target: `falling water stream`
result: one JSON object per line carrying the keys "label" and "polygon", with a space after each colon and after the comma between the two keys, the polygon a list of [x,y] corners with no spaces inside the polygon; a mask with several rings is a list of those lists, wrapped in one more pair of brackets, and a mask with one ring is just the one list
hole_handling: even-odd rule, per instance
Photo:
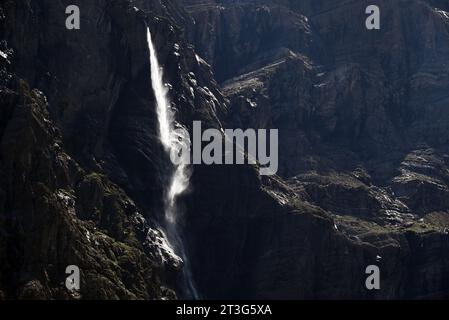
{"label": "falling water stream", "polygon": [[[167,237],[177,253],[182,259],[184,263],[183,270],[183,280],[182,287],[183,293],[187,298],[198,299],[198,294],[195,287],[189,263],[181,236],[178,229],[179,211],[177,204],[179,196],[186,192],[189,186],[190,174],[190,170],[185,164],[174,165],[174,169],[170,171],[170,177],[169,182],[164,191],[164,205]],[[176,124],[168,96],[168,89],[163,80],[163,72],[158,60],[156,50],[153,43],[151,33],[147,28],[147,38],[150,54],[152,88],[156,99],[156,110],[159,126],[159,134],[160,140],[164,148],[168,155],[175,150],[180,143],[184,143],[176,133],[175,128]]]}

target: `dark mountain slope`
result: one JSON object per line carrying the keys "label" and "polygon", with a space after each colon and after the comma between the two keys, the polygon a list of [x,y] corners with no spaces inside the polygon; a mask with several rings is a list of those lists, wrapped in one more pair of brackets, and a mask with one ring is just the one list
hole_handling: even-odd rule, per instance
{"label": "dark mountain slope", "polygon": [[[64,288],[65,266],[77,263],[82,271],[81,298],[171,298],[179,276],[180,261],[166,250],[162,236],[162,192],[170,165],[158,140],[154,98],[151,88],[145,22],[150,26],[179,121],[190,128],[193,120],[201,120],[204,127],[242,126],[279,127],[293,136],[284,134],[280,152],[283,178],[262,178],[251,166],[194,167],[191,192],[184,197],[183,235],[198,288],[203,298],[443,298],[448,296],[448,236],[443,231],[447,223],[444,182],[447,163],[439,148],[412,153],[402,161],[405,177],[395,179],[398,188],[409,186],[396,198],[377,181],[392,175],[372,174],[360,151],[348,143],[349,129],[360,121],[352,112],[358,101],[372,105],[394,83],[389,77],[381,87],[366,90],[363,60],[338,62],[328,50],[341,45],[331,45],[320,25],[312,25],[305,15],[325,4],[296,7],[278,6],[270,10],[253,3],[236,2],[216,13],[217,7],[204,0],[201,11],[174,1],[78,0],[83,17],[81,31],[66,31],[64,8],[73,2],[58,0],[17,0],[1,4],[2,74],[0,132],[1,136],[0,249],[0,289],[4,298],[71,298]],[[373,293],[364,288],[366,265],[379,264],[382,271],[382,290]],[[217,26],[229,26],[231,33],[217,31],[203,38],[197,34],[208,33],[198,19],[208,21],[207,13]],[[222,93],[207,63],[196,54],[188,39],[195,40],[196,49],[212,64],[220,81],[228,80]],[[424,191],[414,192],[414,179],[408,183],[409,170],[428,183],[418,183]],[[378,133],[388,118],[381,113],[373,125]],[[346,100],[349,109],[340,115],[335,101]],[[323,119],[324,128],[315,128],[313,117]],[[321,77],[330,78],[325,89],[320,89]],[[422,210],[430,203],[440,208],[436,211]],[[220,43],[210,56],[206,49]],[[388,215],[401,220],[395,224],[389,222]],[[401,94],[391,103],[402,104]],[[391,133],[394,142],[401,138]],[[255,101],[258,108],[248,108]]]}
{"label": "dark mountain slope", "polygon": [[[383,247],[373,235],[379,232],[389,236],[397,233],[435,230],[445,234],[448,226],[448,153],[447,146],[449,122],[447,108],[448,75],[449,21],[445,3],[417,1],[378,1],[381,11],[381,31],[368,31],[365,27],[365,9],[371,2],[361,1],[200,1],[186,0],[186,9],[195,19],[189,34],[199,53],[209,61],[222,84],[224,94],[230,99],[230,111],[225,122],[228,127],[245,128],[278,128],[280,132],[280,173],[300,198],[321,208],[334,217],[338,229],[357,241],[365,241]],[[446,262],[447,252],[442,251],[442,257]]]}

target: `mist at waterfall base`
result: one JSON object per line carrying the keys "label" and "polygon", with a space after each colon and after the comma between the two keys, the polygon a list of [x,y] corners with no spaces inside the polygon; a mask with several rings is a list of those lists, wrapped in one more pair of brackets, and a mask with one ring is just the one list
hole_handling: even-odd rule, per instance
{"label": "mist at waterfall base", "polygon": [[[188,190],[189,186],[191,171],[187,165],[181,164],[174,166],[170,173],[169,184],[165,187],[164,194],[164,206],[167,237],[172,246],[174,247],[176,254],[180,256],[184,263],[183,268],[182,278],[181,294],[186,298],[198,299],[199,296],[195,287],[189,261],[186,254],[182,238],[178,229],[178,221],[180,213],[177,203],[178,198]],[[170,155],[173,149],[178,149],[178,144],[182,143],[186,143],[190,144],[190,141],[182,141],[175,131],[176,124],[168,96],[168,90],[163,81],[163,72],[158,60],[156,50],[154,46],[150,30],[147,27],[147,40],[150,53],[151,76],[152,88],[154,92],[156,103],[156,111],[158,119],[159,129],[159,138],[167,154]]]}

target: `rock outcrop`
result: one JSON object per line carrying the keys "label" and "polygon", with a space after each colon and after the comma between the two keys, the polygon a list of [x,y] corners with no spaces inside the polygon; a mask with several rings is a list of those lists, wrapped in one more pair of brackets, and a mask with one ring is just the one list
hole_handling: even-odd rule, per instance
{"label": "rock outcrop", "polygon": [[[408,1],[405,10],[401,1],[378,1],[382,9],[382,30],[370,32],[364,28],[366,1],[213,0],[78,0],[82,16],[81,30],[70,31],[65,28],[65,7],[74,1],[58,0],[5,0],[0,6],[0,104],[0,177],[0,298],[113,299],[172,299],[179,291],[182,262],[172,251],[163,234],[163,192],[170,163],[158,139],[145,27],[150,27],[178,122],[191,129],[194,120],[201,120],[204,128],[275,128],[280,130],[280,176],[261,177],[254,166],[194,166],[191,191],[182,198],[181,231],[196,285],[202,298],[348,299],[447,298],[449,294],[449,273],[448,132],[447,92],[449,81],[447,62],[449,30],[448,7],[443,1]],[[80,292],[69,292],[64,287],[66,265],[78,265],[83,273]],[[370,291],[365,288],[366,266],[376,263],[382,270],[382,290]]]}

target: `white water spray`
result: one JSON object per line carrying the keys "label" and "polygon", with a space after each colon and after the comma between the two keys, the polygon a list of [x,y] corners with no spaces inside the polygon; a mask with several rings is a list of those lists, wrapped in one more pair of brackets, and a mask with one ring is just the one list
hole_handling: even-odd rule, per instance
{"label": "white water spray", "polygon": [[[186,192],[189,186],[190,176],[190,169],[185,165],[181,164],[176,166],[171,174],[170,181],[168,186],[165,191],[165,217],[167,224],[167,231],[169,240],[173,243],[178,254],[184,261],[183,273],[184,289],[192,298],[197,299],[198,295],[194,285],[190,268],[183,244],[182,240],[177,229],[177,223],[179,211],[177,207],[177,200],[179,196]],[[156,101],[156,111],[158,119],[160,140],[164,148],[168,155],[172,152],[179,150],[179,144],[191,143],[188,141],[183,141],[175,132],[175,123],[174,116],[168,96],[168,90],[163,81],[163,72],[158,60],[157,55],[149,28],[147,28],[147,38],[150,54],[151,73],[152,85]]]}

